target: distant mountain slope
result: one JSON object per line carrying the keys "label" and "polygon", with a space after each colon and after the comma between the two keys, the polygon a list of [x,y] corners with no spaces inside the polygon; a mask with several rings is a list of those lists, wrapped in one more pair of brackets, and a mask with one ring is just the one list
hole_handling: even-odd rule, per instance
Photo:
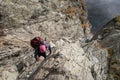
{"label": "distant mountain slope", "polygon": [[107,48],[108,52],[108,78],[105,80],[120,80],[120,16],[118,16],[114,18],[105,25],[101,29],[98,33],[97,31],[97,35],[94,36],[100,36],[99,41],[98,39],[99,43],[103,46],[101,47]]}
{"label": "distant mountain slope", "polygon": [[87,0],[87,4],[88,14],[89,16],[88,17],[90,21],[93,26],[93,31],[96,32],[99,28],[100,27],[104,25],[105,23],[106,25],[106,21],[107,22],[114,17],[118,15],[120,15],[120,0]]}

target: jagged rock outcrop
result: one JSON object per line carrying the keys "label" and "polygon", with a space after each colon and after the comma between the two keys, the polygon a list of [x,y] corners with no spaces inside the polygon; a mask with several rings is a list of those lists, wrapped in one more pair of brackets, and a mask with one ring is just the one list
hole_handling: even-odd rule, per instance
{"label": "jagged rock outcrop", "polygon": [[[104,49],[100,48],[99,44],[95,41],[92,41],[88,43],[85,42],[86,40],[91,39],[92,35],[90,31],[91,26],[90,25],[88,20],[87,19],[87,14],[85,6],[84,0],[5,0],[1,0],[0,3],[0,27],[1,29],[0,34],[5,34],[0,36],[0,56],[0,66],[0,75],[0,79],[5,80],[12,79],[10,80],[15,80],[15,78],[18,80],[37,80],[35,79],[42,80],[102,80],[106,79],[107,75],[107,51]],[[35,62],[35,60],[33,56],[34,50],[30,47],[29,43],[30,39],[31,39],[36,36],[40,36],[43,38],[47,37],[47,42],[49,42],[52,46],[53,44],[53,53],[45,60],[39,62]],[[15,70],[17,75],[12,78],[13,77],[10,77],[9,73],[12,75]],[[8,67],[11,65],[16,66],[10,68],[13,69],[13,72],[8,70]],[[3,75],[3,71],[7,71],[8,73],[4,74]],[[4,67],[7,67],[7,68],[6,68],[3,70]],[[6,75],[7,75],[7,79],[6,79]]]}

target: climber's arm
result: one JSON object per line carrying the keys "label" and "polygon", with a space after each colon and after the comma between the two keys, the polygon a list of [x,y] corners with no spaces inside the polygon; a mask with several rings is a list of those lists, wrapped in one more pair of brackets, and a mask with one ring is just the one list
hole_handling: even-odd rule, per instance
{"label": "climber's arm", "polygon": [[45,44],[47,48],[50,52],[50,55],[52,53],[52,49],[50,45],[49,44]]}

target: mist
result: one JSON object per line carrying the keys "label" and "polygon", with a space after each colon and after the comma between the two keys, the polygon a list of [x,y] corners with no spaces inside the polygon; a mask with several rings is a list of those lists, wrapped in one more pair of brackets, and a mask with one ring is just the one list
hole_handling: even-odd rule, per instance
{"label": "mist", "polygon": [[88,13],[88,18],[93,27],[92,26],[92,31],[95,32],[101,27],[108,22],[108,21],[117,16],[120,15],[120,0],[86,0],[86,2]]}

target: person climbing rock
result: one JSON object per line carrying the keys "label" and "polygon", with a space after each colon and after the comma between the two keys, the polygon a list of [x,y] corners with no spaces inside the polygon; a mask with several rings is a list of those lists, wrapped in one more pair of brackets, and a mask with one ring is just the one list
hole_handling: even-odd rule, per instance
{"label": "person climbing rock", "polygon": [[39,61],[41,56],[43,56],[45,59],[47,57],[46,52],[48,49],[50,53],[49,54],[53,53],[52,52],[51,47],[49,44],[45,43],[46,42],[39,37],[36,37],[31,40],[31,45],[34,49],[35,50],[34,57],[36,60],[37,61]]}
{"label": "person climbing rock", "polygon": [[52,50],[51,51],[51,46],[48,44],[42,43],[44,44],[40,44],[40,46],[35,49],[35,51],[34,56],[37,61],[39,61],[41,56],[43,56],[45,59],[47,57],[46,53],[47,49],[48,49],[50,53],[48,54],[51,54]]}

